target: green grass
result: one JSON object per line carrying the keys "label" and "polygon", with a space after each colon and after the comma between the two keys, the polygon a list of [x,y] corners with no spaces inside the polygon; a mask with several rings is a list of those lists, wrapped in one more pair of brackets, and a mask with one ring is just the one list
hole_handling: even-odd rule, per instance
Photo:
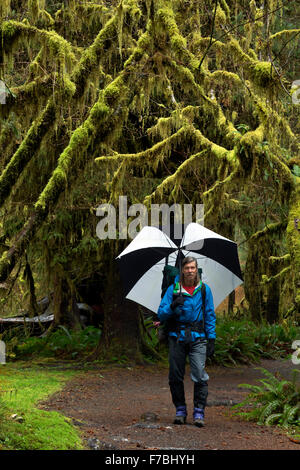
{"label": "green grass", "polygon": [[[38,409],[38,403],[63,387],[67,380],[75,374],[71,371],[47,371],[35,368],[22,369],[16,364],[0,366],[0,445],[0,449],[5,450],[77,450],[84,449],[79,434],[68,418],[57,412]],[[24,420],[19,422],[11,417],[15,414]]]}

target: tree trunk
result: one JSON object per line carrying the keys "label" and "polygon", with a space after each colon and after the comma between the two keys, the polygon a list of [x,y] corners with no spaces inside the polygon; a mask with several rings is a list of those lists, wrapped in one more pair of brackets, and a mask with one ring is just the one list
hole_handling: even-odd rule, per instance
{"label": "tree trunk", "polygon": [[255,322],[261,322],[263,315],[263,296],[262,287],[260,284],[261,279],[260,258],[260,254],[254,242],[249,240],[248,254],[245,269],[244,281],[245,291],[245,298],[249,304],[249,308],[251,315],[251,319]]}
{"label": "tree trunk", "polygon": [[76,329],[80,328],[80,323],[79,310],[77,306],[75,295],[68,282],[60,273],[55,273],[54,284],[54,294],[53,298],[54,308],[54,325],[56,326],[61,325],[66,326],[72,329]]}
{"label": "tree trunk", "polygon": [[99,352],[111,356],[117,354],[120,359],[124,356],[137,362],[143,362],[141,350],[142,342],[141,338],[139,312],[138,305],[131,301],[126,300],[123,292],[122,283],[114,260],[111,260],[107,280],[107,284],[104,290],[104,322],[102,338],[100,339]]}
{"label": "tree trunk", "polygon": [[280,282],[276,281],[278,282],[273,282],[267,299],[266,306],[266,318],[268,322],[269,323],[273,324],[278,322],[279,318],[279,311],[280,289]]}
{"label": "tree trunk", "polygon": [[291,256],[291,265],[290,284],[292,288],[292,297],[290,300],[291,304],[290,309],[296,313],[298,320],[300,317],[300,223],[299,219],[300,211],[300,179],[297,177],[295,188],[291,194],[290,201],[290,206],[287,230],[287,240],[289,252]]}
{"label": "tree trunk", "polygon": [[228,301],[228,314],[232,313],[233,312],[233,308],[235,303],[235,290],[233,291],[229,294]]}
{"label": "tree trunk", "polygon": [[[275,279],[266,286],[267,297],[266,304],[266,313],[265,313],[268,323],[272,324],[278,322],[279,318],[279,307],[281,287],[281,279]],[[273,277],[277,274],[278,270],[277,266],[273,263],[269,263],[269,277]]]}
{"label": "tree trunk", "polygon": [[33,317],[37,315],[38,315],[38,310],[36,297],[34,280],[31,268],[26,255],[25,257],[26,261],[24,272],[24,277],[26,280],[28,285],[29,293],[29,317]]}

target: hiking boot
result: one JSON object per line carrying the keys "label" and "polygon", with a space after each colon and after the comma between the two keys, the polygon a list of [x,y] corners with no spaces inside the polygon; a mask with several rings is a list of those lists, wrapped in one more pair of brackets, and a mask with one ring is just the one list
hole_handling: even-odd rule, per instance
{"label": "hiking boot", "polygon": [[198,408],[194,408],[193,417],[193,424],[198,427],[203,427],[204,425],[204,409]]}
{"label": "hiking boot", "polygon": [[176,408],[176,415],[174,420],[174,424],[180,424],[178,425],[185,424],[186,420],[187,413],[186,406],[180,406]]}

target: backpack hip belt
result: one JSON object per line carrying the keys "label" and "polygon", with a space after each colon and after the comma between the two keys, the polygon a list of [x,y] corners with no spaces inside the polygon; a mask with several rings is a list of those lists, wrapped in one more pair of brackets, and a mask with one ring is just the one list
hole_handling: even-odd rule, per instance
{"label": "backpack hip belt", "polygon": [[190,342],[191,340],[191,332],[196,332],[200,334],[204,333],[205,336],[205,331],[203,323],[203,321],[197,321],[190,323],[183,323],[176,321],[174,321],[174,328],[170,327],[170,331],[174,331],[177,335],[177,341],[179,341],[181,331],[184,330],[184,337],[185,337],[184,341],[186,342]]}

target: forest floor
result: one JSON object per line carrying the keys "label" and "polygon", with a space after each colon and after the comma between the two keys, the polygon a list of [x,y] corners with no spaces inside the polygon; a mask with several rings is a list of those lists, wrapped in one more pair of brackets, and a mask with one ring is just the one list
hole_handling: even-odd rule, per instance
{"label": "forest floor", "polygon": [[237,387],[243,383],[255,384],[264,374],[256,367],[262,367],[274,373],[278,372],[281,376],[290,379],[292,370],[299,367],[294,365],[291,360],[263,360],[259,365],[241,366],[232,368],[212,366],[206,368],[210,377],[208,402],[205,415],[205,427],[197,428],[192,423],[192,410],[193,385],[189,375],[189,369],[187,365],[185,385],[188,412],[187,425],[173,425],[174,411],[168,385],[168,371],[166,367],[150,366],[114,366],[84,371],[67,383],[63,390],[56,393],[39,406],[46,410],[55,410],[72,419],[73,424],[80,428],[84,443],[87,449],[111,450],[142,449],[151,450],[180,449],[185,450],[300,450],[300,444],[294,442],[278,427],[260,426],[256,424],[244,421],[240,417],[234,416],[231,405],[241,402],[250,390]]}

